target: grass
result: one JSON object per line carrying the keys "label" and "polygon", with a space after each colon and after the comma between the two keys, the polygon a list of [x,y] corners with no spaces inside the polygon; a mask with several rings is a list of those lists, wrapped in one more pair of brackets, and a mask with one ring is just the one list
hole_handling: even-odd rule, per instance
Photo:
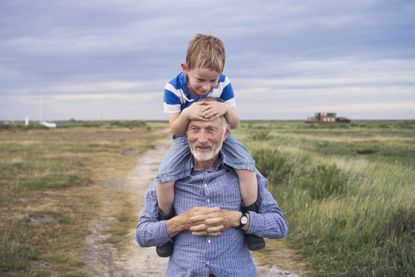
{"label": "grass", "polygon": [[270,188],[284,211],[289,225],[289,235],[286,243],[291,247],[300,250],[311,268],[311,276],[415,276],[415,121],[364,121],[346,125],[308,125],[301,122],[246,122],[235,133],[252,152],[258,167],[270,180]]}
{"label": "grass", "polygon": [[127,243],[131,243],[131,238],[128,240],[125,239],[129,233],[130,229],[131,231],[137,223],[136,220],[136,212],[133,221],[132,219],[131,211],[137,211],[137,205],[134,199],[129,192],[125,190],[120,191],[116,192],[112,199],[114,208],[112,214],[116,221],[111,227],[109,231],[110,235],[109,239],[107,241],[115,246],[118,250],[119,254],[122,254],[122,251],[126,248]]}
{"label": "grass", "polygon": [[105,189],[105,180],[110,177],[123,178],[133,166],[139,155],[154,145],[159,137],[160,126],[137,121],[131,122],[60,122],[57,129],[45,129],[38,126],[25,127],[20,124],[0,128],[0,276],[80,276],[84,274],[82,261],[80,255],[84,248],[85,237],[89,232],[89,224],[99,213],[103,200],[111,200],[116,226],[111,226],[110,238],[121,252],[127,239],[124,230],[136,223],[136,211],[126,193],[121,191],[111,196]]}
{"label": "grass", "polygon": [[[271,265],[278,265],[295,270],[297,264],[304,262],[310,266],[306,271],[312,276],[415,276],[415,121],[358,121],[351,124],[329,125],[310,125],[294,121],[279,122],[263,121],[259,122],[243,122],[241,127],[233,132],[253,154],[258,167],[269,179],[269,187],[285,213],[289,226],[289,235],[286,241],[268,241],[266,251],[255,254]],[[21,123],[0,127],[0,276],[82,276],[84,264],[80,258],[89,224],[98,215],[103,202],[109,202],[112,208],[111,217],[115,219],[109,230],[109,240],[121,253],[127,242],[128,230],[137,222],[134,201],[124,189],[108,191],[105,184],[109,177],[122,179],[127,175],[139,155],[157,143],[158,131],[167,128],[165,122],[58,122],[59,129],[45,129],[39,126],[24,127]],[[295,255],[294,265],[291,255],[278,250],[287,247],[295,249],[303,256]]]}

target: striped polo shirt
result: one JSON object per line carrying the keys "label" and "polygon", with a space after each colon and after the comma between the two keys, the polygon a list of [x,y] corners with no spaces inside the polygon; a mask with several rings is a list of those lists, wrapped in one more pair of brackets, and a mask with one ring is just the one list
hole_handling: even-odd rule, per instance
{"label": "striped polo shirt", "polygon": [[218,83],[216,87],[204,95],[192,98],[188,89],[187,82],[187,78],[184,72],[181,72],[166,84],[164,88],[164,112],[169,113],[180,113],[181,111],[200,99],[208,97],[212,97],[220,99],[232,107],[236,106],[236,104],[233,89],[230,81],[228,77],[222,74],[219,77]]}

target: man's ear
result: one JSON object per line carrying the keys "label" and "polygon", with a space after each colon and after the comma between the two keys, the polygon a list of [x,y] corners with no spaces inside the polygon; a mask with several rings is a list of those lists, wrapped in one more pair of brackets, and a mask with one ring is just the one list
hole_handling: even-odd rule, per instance
{"label": "man's ear", "polygon": [[227,139],[230,133],[230,129],[228,125],[225,130],[224,139],[224,140]]}

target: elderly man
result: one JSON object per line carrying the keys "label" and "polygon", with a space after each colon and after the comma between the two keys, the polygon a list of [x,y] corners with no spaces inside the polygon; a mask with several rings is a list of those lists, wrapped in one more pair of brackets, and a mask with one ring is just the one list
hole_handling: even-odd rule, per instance
{"label": "elderly man", "polygon": [[287,234],[287,226],[281,210],[266,187],[268,181],[257,171],[259,190],[259,213],[251,212],[244,213],[240,212],[241,200],[238,179],[234,171],[224,163],[220,152],[223,142],[228,134],[227,124],[223,116],[211,121],[190,121],[187,130],[187,138],[193,158],[188,162],[192,170],[191,176],[176,181],[174,208],[176,216],[168,220],[159,220],[159,214],[155,187],[154,183],[146,196],[145,208],[137,226],[136,239],[139,244],[144,247],[162,245],[174,239],[174,251],[169,260],[166,276],[256,276],[256,268],[245,242],[244,233],[271,238],[284,238]]}

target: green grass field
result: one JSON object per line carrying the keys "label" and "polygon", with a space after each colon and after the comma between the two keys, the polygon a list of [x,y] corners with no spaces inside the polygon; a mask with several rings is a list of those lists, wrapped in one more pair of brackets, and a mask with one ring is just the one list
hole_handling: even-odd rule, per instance
{"label": "green grass field", "polygon": [[[311,276],[415,276],[415,121],[372,121],[335,125],[308,125],[301,122],[246,122],[234,133],[252,153],[261,172],[269,178],[270,188],[284,211],[289,225],[289,235],[286,242],[290,247],[300,250],[311,268]],[[279,257],[272,257],[277,261]]]}
{"label": "green grass field", "polygon": [[113,214],[109,215],[116,219],[111,227],[109,241],[121,249],[131,239],[126,236],[128,231],[135,227],[137,214],[134,201],[125,191],[119,190],[111,194],[105,189],[105,182],[108,177],[124,178],[132,168],[140,154],[154,145],[161,136],[156,132],[162,128],[138,122],[60,122],[57,129],[45,129],[38,126],[24,127],[22,125],[4,126],[0,130],[0,276],[83,276],[83,262],[80,255],[85,246],[85,237],[89,232],[89,222],[97,217],[103,201],[111,202]]}
{"label": "green grass field", "polygon": [[[260,122],[242,122],[241,127],[233,132],[252,153],[260,170],[269,180],[269,187],[285,213],[289,226],[289,235],[283,244],[299,252],[307,264],[310,276],[415,276],[415,121],[363,121],[339,125],[310,125],[293,121],[280,122],[266,121]],[[0,133],[0,276],[75,276],[86,275],[82,270],[83,263],[80,257],[88,230],[88,223],[97,217],[102,200],[111,201],[116,222],[109,231],[111,235],[109,241],[121,249],[128,240],[125,233],[136,224],[136,210],[133,202],[123,190],[110,196],[104,187],[107,177],[125,177],[141,153],[156,143],[161,136],[158,131],[167,128],[167,123],[129,122],[61,122],[60,128],[48,130],[35,126],[28,129],[19,125],[1,127]],[[279,246],[279,242],[267,240],[267,250],[254,254],[270,265],[280,265],[280,257],[271,255],[270,249]]]}

